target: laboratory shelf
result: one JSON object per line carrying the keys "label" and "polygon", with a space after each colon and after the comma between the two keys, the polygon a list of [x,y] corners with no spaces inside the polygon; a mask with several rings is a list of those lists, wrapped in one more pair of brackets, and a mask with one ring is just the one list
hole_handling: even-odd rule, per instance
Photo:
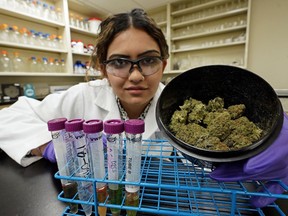
{"label": "laboratory shelf", "polygon": [[[64,198],[62,191],[58,196],[59,201],[92,205],[93,207],[93,215],[97,215],[97,206],[106,206],[108,209],[112,207],[121,209],[121,213],[125,214],[126,210],[134,210],[138,212],[138,215],[183,215],[211,216],[219,215],[223,216],[234,215],[265,215],[263,209],[253,207],[249,201],[251,197],[258,196],[288,200],[288,194],[273,194],[266,189],[258,190],[264,187],[265,182],[255,181],[220,182],[209,178],[210,169],[201,167],[188,161],[180,154],[165,140],[145,140],[142,147],[146,150],[142,157],[141,170],[141,182],[125,182],[125,175],[118,181],[114,181],[108,180],[108,174],[102,179],[83,178],[71,176],[60,176],[58,171],[55,175],[56,179],[66,179],[72,181],[91,181],[93,184],[93,194],[88,201],[80,201],[75,194],[73,199]],[[92,201],[94,197],[97,197],[96,186],[96,182],[116,183],[124,185],[128,183],[140,186],[139,204],[137,207],[125,206],[125,192],[123,192],[122,204],[118,205],[109,204],[108,198],[103,202]],[[288,215],[288,212],[284,212],[276,202],[266,206],[271,209],[279,215]],[[63,210],[63,215],[84,215],[80,208],[78,214],[73,214],[69,212],[69,207]],[[273,180],[278,184],[288,192],[288,186],[279,180]]]}

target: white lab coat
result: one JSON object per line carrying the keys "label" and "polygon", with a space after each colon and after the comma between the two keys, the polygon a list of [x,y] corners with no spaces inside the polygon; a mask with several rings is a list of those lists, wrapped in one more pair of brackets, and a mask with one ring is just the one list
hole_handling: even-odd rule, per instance
{"label": "white lab coat", "polygon": [[[60,94],[51,94],[41,101],[25,97],[20,97],[19,100],[8,108],[5,108],[0,111],[0,148],[8,154],[13,159],[18,163],[25,167],[42,158],[40,157],[26,157],[27,153],[33,149],[51,140],[51,134],[48,130],[47,123],[50,119],[61,117],[66,117],[67,119],[80,118],[87,120],[94,119],[100,119],[104,121],[109,119],[120,118],[120,115],[113,91],[109,85],[107,79],[88,82],[90,83],[81,83],[71,87],[66,91]],[[151,138],[156,131],[159,131],[157,126],[155,114],[156,104],[164,85],[160,84],[151,104],[150,108],[145,119],[145,131],[143,135],[143,139]]]}

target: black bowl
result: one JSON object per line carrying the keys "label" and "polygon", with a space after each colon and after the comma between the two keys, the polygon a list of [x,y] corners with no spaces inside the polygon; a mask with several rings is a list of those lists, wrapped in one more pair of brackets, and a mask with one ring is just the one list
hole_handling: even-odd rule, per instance
{"label": "black bowl", "polygon": [[[172,79],[163,90],[157,103],[156,112],[156,118],[159,129],[163,132],[165,136],[175,148],[179,150],[186,158],[192,162],[198,159],[210,162],[228,162],[242,160],[256,155],[270,146],[278,135],[282,127],[283,121],[283,110],[280,102],[273,88],[264,79],[249,71],[238,67],[222,65],[210,65],[192,69],[185,72]],[[191,97],[207,104],[209,100],[219,97],[224,98],[225,107],[237,104],[245,104],[246,110],[244,115],[250,120],[260,127],[263,131],[261,138],[256,142],[241,149],[228,151],[224,151],[201,149],[188,144],[177,138],[174,135],[169,129],[170,120],[175,110],[179,109],[179,105],[183,105],[184,101]]]}

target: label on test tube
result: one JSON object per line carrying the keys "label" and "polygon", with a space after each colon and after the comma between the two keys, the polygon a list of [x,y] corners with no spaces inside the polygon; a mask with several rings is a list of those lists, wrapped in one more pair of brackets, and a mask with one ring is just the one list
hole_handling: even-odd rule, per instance
{"label": "label on test tube", "polygon": [[[108,168],[108,176],[109,180],[119,180],[122,174],[123,162],[123,144],[122,133],[124,130],[124,122],[121,120],[115,119],[111,119],[113,120],[107,120],[104,124],[104,130],[106,134],[107,138],[107,146]],[[114,190],[118,189],[118,185],[116,184],[112,184],[108,186]]]}
{"label": "label on test tube", "polygon": [[[141,177],[140,174],[141,168],[141,164],[142,142],[142,133],[143,133],[145,129],[145,125],[143,120],[137,119],[130,119],[132,120],[127,120],[124,125],[125,129],[126,139],[126,179],[124,179],[128,182],[139,182]],[[139,190],[139,186],[133,185],[127,185],[129,184],[125,185],[125,190],[132,193],[136,192]]]}

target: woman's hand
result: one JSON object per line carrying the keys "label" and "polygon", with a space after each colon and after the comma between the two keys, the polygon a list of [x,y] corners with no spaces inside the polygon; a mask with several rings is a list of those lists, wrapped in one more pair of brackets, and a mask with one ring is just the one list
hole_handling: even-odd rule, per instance
{"label": "woman's hand", "polygon": [[43,145],[39,146],[39,147],[32,150],[31,151],[31,155],[35,156],[39,156],[44,158],[48,160],[53,163],[56,163],[56,159],[55,155],[54,146],[52,141],[49,142]]}

